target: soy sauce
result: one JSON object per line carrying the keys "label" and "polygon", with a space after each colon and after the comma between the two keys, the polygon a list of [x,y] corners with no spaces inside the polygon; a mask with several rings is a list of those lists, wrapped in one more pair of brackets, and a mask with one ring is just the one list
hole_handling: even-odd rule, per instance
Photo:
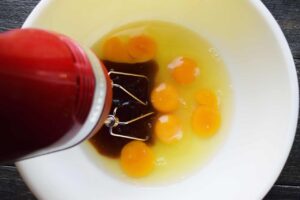
{"label": "soy sauce", "polygon": [[[147,103],[147,105],[143,105],[131,97],[119,88],[115,87],[113,89],[113,100],[110,112],[111,115],[116,107],[117,109],[117,113],[116,115],[122,122],[131,120],[149,112],[155,112],[152,106],[150,102],[150,93],[154,85],[154,79],[158,69],[156,62],[152,60],[147,62],[131,64],[125,63],[119,63],[103,60],[102,62],[106,67],[108,71],[122,72],[142,75],[146,76],[148,80],[143,78],[120,75],[112,74],[110,76],[114,84],[117,84],[123,87],[138,98]],[[132,140],[114,136],[111,135],[107,126],[103,124],[103,126],[96,135],[91,138],[90,141],[100,154],[113,158],[118,158],[123,147]],[[152,135],[153,129],[153,122],[155,118],[155,113],[153,115],[137,121],[128,125],[120,125],[112,129],[114,133],[129,136],[140,138],[150,137],[146,142],[150,145],[154,142]]]}

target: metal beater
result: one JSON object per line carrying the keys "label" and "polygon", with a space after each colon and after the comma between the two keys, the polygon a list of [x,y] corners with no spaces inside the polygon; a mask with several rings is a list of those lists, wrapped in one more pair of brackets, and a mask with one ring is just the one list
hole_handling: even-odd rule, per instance
{"label": "metal beater", "polygon": [[[105,124],[109,129],[110,136],[111,135],[117,137],[141,141],[146,141],[149,139],[149,135],[144,138],[140,138],[131,136],[128,135],[130,134],[120,134],[114,133],[114,129],[118,126],[125,126],[136,122],[150,116],[154,114],[154,112],[149,112],[136,117],[127,121],[120,121],[117,115],[119,107],[115,107],[110,115],[109,114],[106,120],[105,119]],[[125,88],[122,85],[118,84],[112,82],[112,86],[121,90],[138,103],[144,106],[146,106],[150,103],[148,101],[144,101],[139,98],[130,92]],[[126,76],[132,77],[141,78],[149,82],[149,80],[147,76],[142,75],[138,74],[128,73],[116,71],[109,71],[108,75],[111,77],[111,75],[115,75]]]}

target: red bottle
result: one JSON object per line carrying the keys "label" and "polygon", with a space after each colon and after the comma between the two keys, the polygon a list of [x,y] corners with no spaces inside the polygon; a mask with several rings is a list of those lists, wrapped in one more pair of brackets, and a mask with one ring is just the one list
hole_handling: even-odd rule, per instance
{"label": "red bottle", "polygon": [[66,37],[61,35],[41,30],[33,29],[22,29],[6,32],[0,34],[0,162],[17,160],[31,157],[68,148],[73,146],[86,139],[100,128],[108,114],[110,107],[112,91],[109,78],[104,67],[99,61],[91,52],[83,50],[78,44]]}

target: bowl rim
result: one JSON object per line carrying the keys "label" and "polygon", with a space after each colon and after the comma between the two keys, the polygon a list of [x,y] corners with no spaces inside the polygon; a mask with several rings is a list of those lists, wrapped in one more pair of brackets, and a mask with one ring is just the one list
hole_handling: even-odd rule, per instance
{"label": "bowl rim", "polygon": [[264,190],[264,193],[260,195],[260,199],[263,199],[273,186],[280,175],[285,165],[293,146],[294,141],[295,139],[298,122],[299,110],[299,89],[297,72],[292,53],[287,40],[279,24],[274,17],[270,11],[261,0],[250,0],[252,5],[266,21],[269,26],[274,34],[279,44],[280,50],[284,57],[284,59],[287,63],[287,69],[289,77],[289,81],[292,95],[291,99],[294,101],[292,107],[295,109],[291,111],[292,120],[290,123],[289,131],[288,132],[290,136],[289,143],[286,147],[285,152],[282,152],[282,154],[285,154],[279,162],[278,160],[278,167],[272,180],[270,179],[267,185]]}

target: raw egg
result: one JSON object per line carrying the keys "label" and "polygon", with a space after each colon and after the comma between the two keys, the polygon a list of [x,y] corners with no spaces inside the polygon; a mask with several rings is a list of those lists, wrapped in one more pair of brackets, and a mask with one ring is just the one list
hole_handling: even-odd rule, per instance
{"label": "raw egg", "polygon": [[154,58],[156,53],[156,44],[154,41],[154,40],[147,36],[143,35],[138,35],[140,36],[137,36],[130,38],[128,42],[127,47],[129,54],[135,61],[139,62],[143,62],[148,61]]}
{"label": "raw egg", "polygon": [[131,177],[142,177],[147,175],[153,170],[154,166],[154,155],[151,149],[144,143],[140,141],[133,141],[124,146],[121,152],[121,156],[120,160],[121,162],[121,166],[126,174]]}
{"label": "raw egg", "polygon": [[184,57],[179,57],[175,59],[168,65],[168,68],[172,70],[172,76],[175,81],[180,84],[189,84],[193,82],[200,73],[200,71],[198,67],[197,68],[197,63],[192,59]]}
{"label": "raw egg", "polygon": [[178,108],[179,104],[179,101],[178,94],[175,88],[171,85],[164,83],[162,83],[155,88],[154,89],[151,94],[151,102],[155,109],[161,112],[166,113],[174,111]]}
{"label": "raw egg", "polygon": [[192,126],[194,131],[199,135],[203,137],[210,137],[214,135],[219,130],[221,122],[221,117],[219,112],[217,109],[205,106],[199,106],[194,112],[192,118]]}
{"label": "raw egg", "polygon": [[213,108],[218,108],[218,104],[219,104],[217,96],[212,90],[205,89],[201,89],[196,95],[196,100],[199,105],[206,106]]}
{"label": "raw egg", "polygon": [[126,45],[117,37],[112,37],[105,41],[104,45],[103,46],[103,57],[108,60],[115,62],[127,62],[125,63],[131,62],[131,57],[130,57],[126,48]]}
{"label": "raw egg", "polygon": [[158,139],[162,142],[167,144],[175,142],[181,140],[183,133],[181,129],[180,122],[177,116],[168,114],[169,115],[163,115],[158,118],[155,124],[155,134]]}

